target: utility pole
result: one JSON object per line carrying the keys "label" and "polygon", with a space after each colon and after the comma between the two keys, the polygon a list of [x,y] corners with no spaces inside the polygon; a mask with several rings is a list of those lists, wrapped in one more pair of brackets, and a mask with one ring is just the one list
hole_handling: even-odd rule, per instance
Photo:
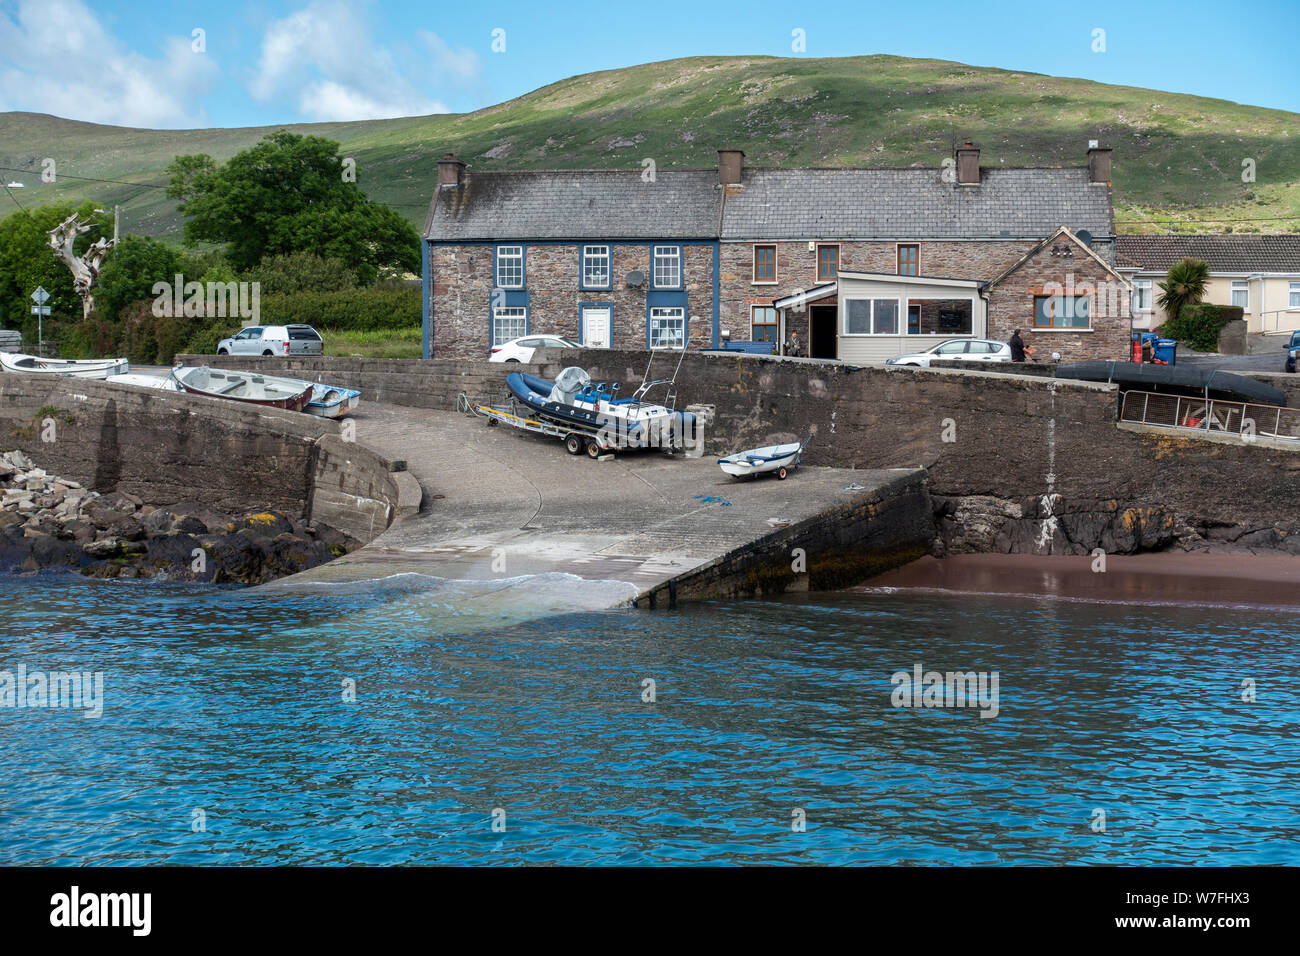
{"label": "utility pole", "polygon": [[113,241],[116,246],[119,236],[119,227],[120,205],[115,204],[114,209],[114,226]]}

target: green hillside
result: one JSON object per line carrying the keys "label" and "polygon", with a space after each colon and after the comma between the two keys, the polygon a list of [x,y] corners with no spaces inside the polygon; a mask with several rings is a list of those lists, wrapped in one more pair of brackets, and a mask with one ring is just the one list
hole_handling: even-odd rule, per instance
{"label": "green hillside", "polygon": [[[1251,220],[1232,224],[1236,231],[1300,231],[1300,115],[1199,97],[932,60],[872,56],[849,58],[704,57],[667,61],[574,77],[474,113],[348,123],[301,124],[287,128],[337,139],[358,164],[360,185],[374,198],[393,205],[422,225],[438,156],[451,149],[475,168],[638,168],[648,156],[661,168],[711,166],[718,146],[740,146],[751,164],[795,166],[936,166],[959,138],[982,145],[984,165],[1082,165],[1089,138],[1114,147],[1115,210],[1121,231],[1167,231],[1171,218],[1187,231],[1224,231],[1230,224],[1192,219]],[[3,113],[0,124],[0,176],[26,184],[16,194],[24,205],[84,196],[104,205],[123,204],[123,230],[177,238],[181,221],[162,191],[137,184],[164,183],[164,167],[176,154],[206,152],[221,160],[256,142],[267,128],[155,131],[103,126],[29,113]],[[51,185],[39,182],[43,157],[55,157],[59,174],[119,181],[130,185],[64,179]],[[1254,159],[1257,182],[1241,182],[1244,158]]]}

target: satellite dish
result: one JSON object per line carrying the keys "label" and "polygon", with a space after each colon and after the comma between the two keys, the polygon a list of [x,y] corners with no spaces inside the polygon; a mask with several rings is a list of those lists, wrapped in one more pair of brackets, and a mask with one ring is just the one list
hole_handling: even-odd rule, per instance
{"label": "satellite dish", "polygon": [[1075,234],[1079,241],[1086,246],[1090,246],[1093,236],[1087,229],[1080,229]]}
{"label": "satellite dish", "polygon": [[645,280],[645,274],[640,271],[630,271],[626,277],[626,282],[628,286],[634,287],[638,287],[644,284]]}

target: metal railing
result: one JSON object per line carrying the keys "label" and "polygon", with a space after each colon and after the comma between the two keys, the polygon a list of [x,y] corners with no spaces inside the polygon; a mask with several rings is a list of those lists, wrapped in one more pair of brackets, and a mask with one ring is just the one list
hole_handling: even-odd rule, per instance
{"label": "metal railing", "polygon": [[1124,392],[1119,421],[1125,422],[1240,436],[1245,441],[1261,438],[1279,440],[1300,441],[1300,410],[1276,406],[1180,396],[1138,391]]}

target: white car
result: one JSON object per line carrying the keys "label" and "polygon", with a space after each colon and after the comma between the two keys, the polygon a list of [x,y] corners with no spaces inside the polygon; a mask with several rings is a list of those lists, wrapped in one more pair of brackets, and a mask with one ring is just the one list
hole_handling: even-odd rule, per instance
{"label": "white car", "polygon": [[309,325],[288,325],[282,326],[248,327],[231,337],[220,341],[217,347],[217,355],[232,354],[274,356],[301,355],[323,355],[323,342],[318,332]]}
{"label": "white car", "polygon": [[583,348],[580,344],[568,339],[552,335],[524,336],[492,347],[489,362],[518,362],[527,363],[531,361],[535,349],[543,348]]}
{"label": "white car", "polygon": [[1011,347],[1005,342],[983,339],[953,339],[941,342],[924,351],[896,356],[887,360],[886,365],[928,367],[933,359],[966,361],[971,362],[1011,362]]}

